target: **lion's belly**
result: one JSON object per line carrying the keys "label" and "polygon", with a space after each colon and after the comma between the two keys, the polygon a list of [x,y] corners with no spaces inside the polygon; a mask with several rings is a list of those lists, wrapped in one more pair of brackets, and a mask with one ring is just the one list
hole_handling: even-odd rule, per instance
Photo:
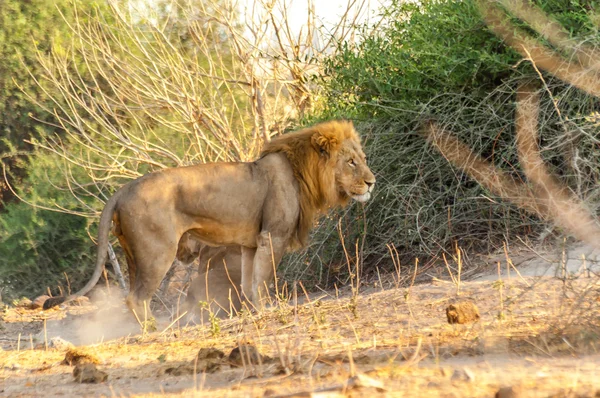
{"label": "lion's belly", "polygon": [[239,245],[249,247],[256,247],[256,237],[259,233],[257,222],[252,225],[245,225],[241,224],[235,225],[229,225],[220,223],[216,221],[206,220],[201,220],[196,226],[189,231],[193,235],[200,240],[205,243],[212,246],[220,246]]}

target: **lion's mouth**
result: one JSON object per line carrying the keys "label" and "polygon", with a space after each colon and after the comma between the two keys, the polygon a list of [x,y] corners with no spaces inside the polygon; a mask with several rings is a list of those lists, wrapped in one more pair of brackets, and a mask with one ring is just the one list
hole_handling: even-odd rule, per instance
{"label": "lion's mouth", "polygon": [[371,198],[371,193],[373,190],[374,186],[372,183],[371,185],[367,187],[366,192],[362,193],[349,192],[348,196],[357,201],[363,203],[367,201]]}
{"label": "lion's mouth", "polygon": [[369,200],[371,196],[371,192],[367,192],[363,194],[353,194],[351,195],[352,199],[353,199],[359,202],[363,203]]}

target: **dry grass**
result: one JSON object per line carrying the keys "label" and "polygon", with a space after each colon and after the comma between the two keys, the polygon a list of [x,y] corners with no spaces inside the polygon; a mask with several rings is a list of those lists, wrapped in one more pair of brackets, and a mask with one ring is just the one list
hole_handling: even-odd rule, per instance
{"label": "dry grass", "polygon": [[[78,384],[73,381],[72,367],[62,364],[67,349],[45,348],[43,342],[32,350],[23,322],[36,322],[40,328],[39,312],[11,309],[4,314],[5,328],[0,341],[5,348],[0,353],[0,388],[7,396],[56,396],[65,394],[107,396],[261,396],[357,396],[492,396],[502,386],[520,386],[528,391],[527,396],[590,396],[595,394],[596,376],[600,370],[600,356],[597,352],[599,308],[597,279],[565,280],[524,277],[491,281],[461,281],[460,297],[475,300],[481,312],[481,321],[471,325],[448,325],[444,309],[457,297],[456,282],[438,281],[407,287],[396,288],[392,276],[382,278],[386,290],[363,282],[360,293],[354,296],[350,288],[301,300],[303,294],[298,290],[300,305],[291,300],[262,313],[219,321],[219,330],[216,334],[213,327],[173,327],[165,333],[128,337],[86,347],[86,352],[99,359],[98,369],[108,373],[108,381],[100,384]],[[200,348],[220,349],[226,355],[215,372],[194,374],[194,359]],[[233,348],[246,343],[254,344],[265,357],[258,361],[246,361],[243,367],[230,366],[226,357]],[[19,327],[22,341],[17,343]],[[68,319],[82,316],[69,314]]]}

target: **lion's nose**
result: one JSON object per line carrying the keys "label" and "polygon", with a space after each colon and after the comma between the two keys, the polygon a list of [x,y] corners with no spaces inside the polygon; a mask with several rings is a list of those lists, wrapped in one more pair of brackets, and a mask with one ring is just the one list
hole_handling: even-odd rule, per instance
{"label": "lion's nose", "polygon": [[372,188],[375,183],[375,179],[371,180],[365,180],[365,183],[369,189]]}

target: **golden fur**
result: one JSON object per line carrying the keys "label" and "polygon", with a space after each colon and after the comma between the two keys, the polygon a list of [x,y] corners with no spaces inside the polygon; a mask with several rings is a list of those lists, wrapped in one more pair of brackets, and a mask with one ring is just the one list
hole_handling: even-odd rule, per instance
{"label": "golden fur", "polygon": [[[265,145],[261,155],[278,152],[285,153],[292,166],[301,190],[300,197],[300,206],[301,210],[297,233],[298,242],[300,246],[305,246],[316,216],[334,205],[345,205],[349,201],[349,196],[340,196],[335,185],[335,156],[323,157],[320,153],[321,148],[330,153],[337,154],[342,143],[347,140],[361,142],[351,123],[346,121],[338,121],[333,123],[318,125],[299,131],[283,135]],[[319,131],[321,135],[316,135],[314,131]],[[319,151],[314,150],[319,147]]]}
{"label": "golden fur", "polygon": [[188,314],[188,321],[203,323],[209,322],[211,314],[219,318],[225,318],[236,314],[242,309],[241,298],[241,251],[239,246],[223,247],[213,247],[203,246],[198,256],[199,264],[199,275],[191,281],[185,302],[184,309]]}
{"label": "golden fur", "polygon": [[[112,221],[114,225],[113,230],[126,254],[130,277],[130,292],[126,303],[138,315],[144,313],[145,303],[149,301],[175,258],[183,237],[189,235],[209,246],[241,246],[241,290],[246,298],[259,306],[261,295],[273,276],[273,271],[287,249],[306,244],[308,234],[316,216],[331,207],[346,204],[351,197],[361,202],[369,199],[376,179],[369,169],[357,135],[351,122],[331,121],[275,138],[266,145],[259,160],[247,163],[212,163],[169,169],[146,175],[125,185],[110,198],[102,213],[99,226],[98,255],[94,275],[84,288],[67,299],[71,300],[88,292],[98,281],[107,257],[108,235]],[[46,308],[65,300],[56,298],[45,303]]]}

